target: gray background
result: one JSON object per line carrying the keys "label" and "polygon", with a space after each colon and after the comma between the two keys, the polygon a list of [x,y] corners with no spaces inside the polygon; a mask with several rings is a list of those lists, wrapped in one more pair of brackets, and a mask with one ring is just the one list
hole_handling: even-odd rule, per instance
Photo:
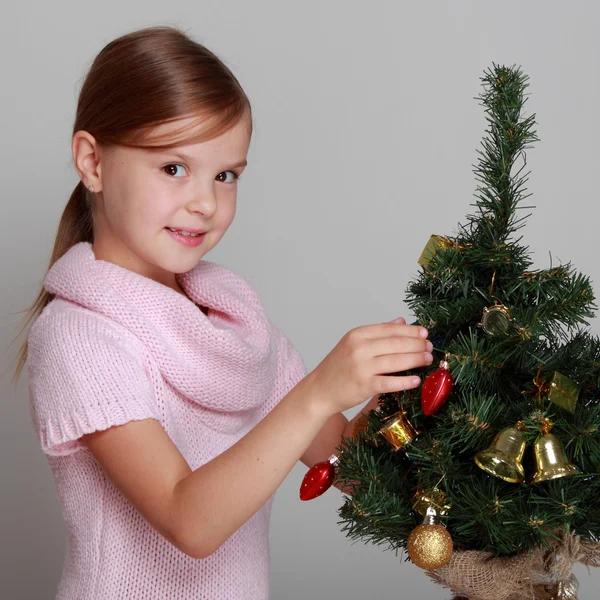
{"label": "gray background", "polygon": [[[238,76],[253,103],[256,131],[240,187],[238,215],[226,237],[207,258],[231,267],[253,283],[272,318],[296,346],[311,370],[349,328],[407,315],[403,289],[417,271],[417,258],[431,233],[451,234],[470,211],[475,182],[471,170],[484,127],[483,113],[475,100],[482,71],[493,62],[522,65],[531,78],[529,110],[537,113],[541,141],[529,155],[534,212],[524,233],[538,267],[569,261],[597,282],[597,166],[600,156],[598,3],[592,2],[352,2],[330,1],[119,1],[94,2],[15,2],[3,6],[0,20],[2,145],[0,267],[1,271],[2,399],[0,403],[0,540],[0,597],[7,600],[53,598],[63,559],[65,532],[50,472],[31,430],[25,377],[14,391],[8,371],[14,348],[6,349],[16,330],[18,313],[34,300],[44,274],[60,213],[77,180],[70,153],[70,135],[79,85],[95,54],[111,39],[138,27],[157,24],[179,25],[222,57]],[[401,598],[446,599],[451,593],[432,584],[421,571],[388,551],[349,541],[336,524],[341,497],[335,489],[311,503],[301,503],[296,494],[306,467],[299,463],[279,490],[272,517],[273,599]],[[580,599],[596,598],[600,575],[576,568],[582,587]]]}

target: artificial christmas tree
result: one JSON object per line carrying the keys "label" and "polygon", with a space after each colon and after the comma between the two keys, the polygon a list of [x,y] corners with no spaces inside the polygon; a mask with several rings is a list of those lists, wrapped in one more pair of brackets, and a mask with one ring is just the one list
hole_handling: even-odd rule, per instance
{"label": "artificial christmas tree", "polygon": [[380,396],[379,405],[338,449],[334,478],[350,491],[340,511],[342,527],[351,538],[402,549],[436,581],[468,600],[577,599],[577,582],[570,570],[575,561],[600,567],[600,340],[587,330],[596,308],[590,279],[573,271],[571,263],[533,271],[527,249],[515,235],[527,217],[519,216],[526,193],[525,151],[536,141],[535,116],[523,116],[528,78],[518,67],[492,66],[482,77],[481,101],[488,125],[475,170],[477,210],[453,237],[432,235],[421,256],[418,276],[408,285],[406,301],[419,323],[428,328],[437,360],[431,367],[402,374],[418,374],[425,380],[421,389]]}

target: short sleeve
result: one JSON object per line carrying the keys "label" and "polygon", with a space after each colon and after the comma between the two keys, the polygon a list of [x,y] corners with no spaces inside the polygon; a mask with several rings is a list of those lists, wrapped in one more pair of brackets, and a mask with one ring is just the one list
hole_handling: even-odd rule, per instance
{"label": "short sleeve", "polygon": [[152,418],[160,420],[150,375],[144,363],[143,345],[133,335],[117,324],[102,316],[60,300],[55,300],[48,305],[33,325],[28,338],[28,370],[32,420],[43,451],[50,455],[67,455],[85,447],[80,439],[82,435],[131,421]]}

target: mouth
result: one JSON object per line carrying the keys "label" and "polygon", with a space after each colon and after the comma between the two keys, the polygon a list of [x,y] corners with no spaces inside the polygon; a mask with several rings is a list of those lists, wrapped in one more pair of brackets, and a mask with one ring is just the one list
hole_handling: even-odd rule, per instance
{"label": "mouth", "polygon": [[194,229],[188,229],[186,230],[182,229],[178,229],[170,227],[167,227],[168,230],[173,233],[188,237],[198,237],[206,233],[205,231]]}
{"label": "mouth", "polygon": [[167,232],[174,240],[187,247],[195,247],[200,246],[203,242],[205,237],[206,231],[190,229],[179,229],[168,227],[164,227]]}

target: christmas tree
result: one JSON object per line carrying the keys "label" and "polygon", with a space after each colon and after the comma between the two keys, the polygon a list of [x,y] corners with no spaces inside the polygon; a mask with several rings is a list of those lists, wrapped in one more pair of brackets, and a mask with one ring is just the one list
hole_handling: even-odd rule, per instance
{"label": "christmas tree", "polygon": [[485,111],[487,126],[476,167],[476,209],[454,236],[433,235],[421,256],[419,273],[406,289],[406,302],[434,345],[434,365],[404,374],[419,374],[425,382],[420,389],[380,396],[378,406],[359,421],[354,437],[345,440],[331,464],[331,476],[349,492],[340,510],[341,524],[349,537],[404,551],[437,582],[452,589],[459,597],[474,600],[577,597],[577,582],[570,570],[575,560],[600,567],[600,340],[589,332],[589,321],[597,310],[590,279],[574,271],[570,263],[536,271],[518,232],[524,226],[527,192],[526,151],[537,141],[535,115],[524,116],[528,78],[520,68],[494,65],[484,73],[479,100]]}

